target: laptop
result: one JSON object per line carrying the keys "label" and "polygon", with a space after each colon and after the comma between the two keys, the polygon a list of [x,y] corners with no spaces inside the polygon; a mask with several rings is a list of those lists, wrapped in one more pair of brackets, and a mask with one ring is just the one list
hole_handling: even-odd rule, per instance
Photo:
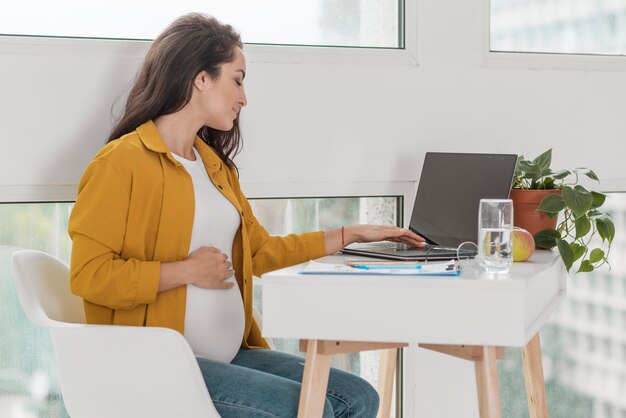
{"label": "laptop", "polygon": [[409,229],[426,239],[425,248],[410,247],[403,243],[383,242],[351,244],[343,249],[342,253],[395,260],[414,261],[443,260],[475,257],[476,251],[473,246],[464,246],[457,252],[458,245],[467,241],[476,243],[478,231],[478,218],[479,202],[481,198],[508,198],[514,176],[517,159],[517,154],[484,154],[427,152],[425,158],[411,217]]}

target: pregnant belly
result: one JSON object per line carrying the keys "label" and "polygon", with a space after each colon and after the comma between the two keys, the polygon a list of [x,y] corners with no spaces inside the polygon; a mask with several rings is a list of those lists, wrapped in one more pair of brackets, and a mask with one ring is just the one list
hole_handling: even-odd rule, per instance
{"label": "pregnant belly", "polygon": [[229,289],[203,289],[188,284],[187,291],[187,297],[184,335],[196,356],[225,363],[230,363],[239,350],[243,336],[245,318],[242,299],[237,285]]}

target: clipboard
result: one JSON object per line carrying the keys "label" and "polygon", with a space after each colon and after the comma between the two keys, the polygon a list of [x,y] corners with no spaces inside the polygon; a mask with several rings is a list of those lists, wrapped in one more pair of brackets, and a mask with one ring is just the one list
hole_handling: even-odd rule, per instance
{"label": "clipboard", "polygon": [[[362,263],[348,265],[344,264],[331,264],[312,261],[298,274],[305,275],[363,275],[386,276],[441,276],[452,277],[459,276],[461,272],[461,267],[454,259],[447,262],[437,263],[433,262],[420,264],[412,263],[404,263],[399,268],[399,263],[395,263],[387,268],[386,264],[361,262]],[[376,266],[369,268],[361,268],[355,266]],[[415,266],[415,268],[410,267]]]}

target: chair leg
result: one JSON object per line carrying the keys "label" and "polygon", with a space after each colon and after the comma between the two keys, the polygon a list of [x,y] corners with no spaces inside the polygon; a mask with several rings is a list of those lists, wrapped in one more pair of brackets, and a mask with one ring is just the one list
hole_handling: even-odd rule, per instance
{"label": "chair leg", "polygon": [[397,361],[397,348],[391,348],[393,349],[381,350],[381,355],[379,369],[379,375],[378,390],[380,401],[377,418],[389,418],[391,414],[391,408],[393,397],[393,387]]}
{"label": "chair leg", "polygon": [[541,348],[539,334],[538,332],[522,349],[522,361],[523,365],[530,418],[548,418],[544,377],[542,363]]}
{"label": "chair leg", "polygon": [[496,361],[496,347],[488,346],[482,347],[483,354],[481,360],[475,361],[475,366],[480,418],[500,418],[500,402]]}

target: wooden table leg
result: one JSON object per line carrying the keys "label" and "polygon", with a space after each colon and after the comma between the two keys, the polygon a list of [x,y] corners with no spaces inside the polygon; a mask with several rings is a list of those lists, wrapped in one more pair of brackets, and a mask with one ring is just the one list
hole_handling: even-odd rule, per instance
{"label": "wooden table leg", "polygon": [[475,366],[480,418],[500,418],[500,402],[497,371],[496,360],[496,347],[490,346],[482,346],[482,359],[475,361]]}
{"label": "wooden table leg", "polygon": [[382,350],[380,362],[379,373],[378,391],[380,399],[380,403],[378,413],[376,418],[389,418],[391,414],[391,406],[393,398],[393,384],[395,375],[397,358],[397,348],[391,348],[393,349]]}
{"label": "wooden table leg", "polygon": [[548,418],[544,378],[542,363],[541,348],[539,334],[538,332],[522,349],[522,361],[523,365],[530,418]]}
{"label": "wooden table leg", "polygon": [[332,356],[331,354],[321,354],[319,351],[321,342],[317,340],[308,340],[307,344],[305,364],[298,410],[298,418],[322,418],[329,375]]}

